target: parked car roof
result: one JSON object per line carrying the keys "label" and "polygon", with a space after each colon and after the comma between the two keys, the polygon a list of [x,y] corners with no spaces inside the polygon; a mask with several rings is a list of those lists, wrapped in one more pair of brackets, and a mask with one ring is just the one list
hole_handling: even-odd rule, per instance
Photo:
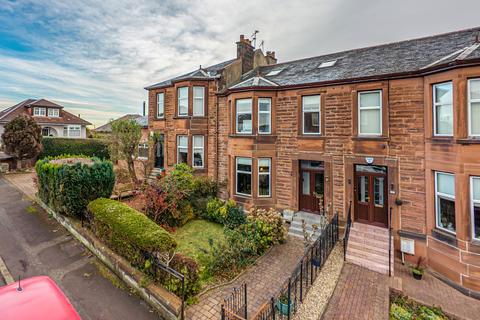
{"label": "parked car roof", "polygon": [[28,278],[21,281],[21,291],[18,290],[18,282],[7,285],[0,288],[0,319],[5,320],[21,320],[25,319],[46,320],[82,320],[61,290],[52,279],[46,276],[38,276],[36,277]]}

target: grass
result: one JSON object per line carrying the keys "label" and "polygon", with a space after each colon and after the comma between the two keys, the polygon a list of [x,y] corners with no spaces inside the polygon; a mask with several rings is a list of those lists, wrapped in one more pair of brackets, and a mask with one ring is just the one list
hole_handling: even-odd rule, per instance
{"label": "grass", "polygon": [[209,241],[223,241],[224,239],[223,226],[219,224],[204,220],[196,219],[190,221],[182,227],[177,229],[177,230],[173,235],[178,244],[177,248],[178,252],[195,259],[203,268],[208,262],[210,247]]}

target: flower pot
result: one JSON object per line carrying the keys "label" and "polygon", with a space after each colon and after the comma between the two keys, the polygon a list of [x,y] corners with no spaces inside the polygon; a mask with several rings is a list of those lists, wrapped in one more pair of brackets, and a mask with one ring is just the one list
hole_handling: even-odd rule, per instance
{"label": "flower pot", "polygon": [[[281,314],[287,316],[289,312],[288,305],[288,303],[284,303],[279,300],[277,302],[277,308]],[[293,304],[291,301],[290,306],[290,313],[294,312],[293,311]]]}
{"label": "flower pot", "polygon": [[423,275],[424,274],[412,272],[414,279],[419,280],[421,280]]}

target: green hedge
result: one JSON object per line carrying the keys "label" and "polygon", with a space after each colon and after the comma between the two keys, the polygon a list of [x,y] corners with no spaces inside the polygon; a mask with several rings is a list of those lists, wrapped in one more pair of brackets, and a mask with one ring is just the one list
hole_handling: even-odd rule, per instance
{"label": "green hedge", "polygon": [[43,138],[42,140],[43,150],[39,158],[60,156],[68,154],[80,154],[91,157],[96,157],[102,159],[110,159],[108,144],[106,141],[98,139],[85,139],[63,138]]}
{"label": "green hedge", "polygon": [[68,158],[56,157],[58,158],[47,158],[37,161],[35,168],[38,179],[38,194],[41,200],[59,213],[78,217],[82,217],[89,202],[97,198],[111,196],[115,181],[113,166],[110,161],[100,160],[97,158],[83,158],[92,161],[92,163],[78,163],[83,159],[73,158],[72,163],[57,163],[52,160],[64,159],[68,162]]}
{"label": "green hedge", "polygon": [[96,235],[109,245],[111,249],[128,259],[134,264],[139,265],[143,265],[144,261],[140,251],[150,252],[162,252],[160,253],[170,252],[175,249],[177,244],[173,237],[169,233],[146,216],[138,211],[118,201],[103,198],[99,198],[89,203],[87,209],[92,222],[94,231]]}

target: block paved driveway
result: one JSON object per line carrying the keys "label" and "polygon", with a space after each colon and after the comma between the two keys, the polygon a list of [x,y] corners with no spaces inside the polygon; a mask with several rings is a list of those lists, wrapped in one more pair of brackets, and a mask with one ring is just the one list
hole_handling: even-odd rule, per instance
{"label": "block paved driveway", "polygon": [[286,243],[275,246],[258,261],[257,264],[251,267],[233,283],[213,290],[200,297],[199,302],[187,309],[187,319],[194,320],[220,319],[220,307],[224,298],[236,288],[245,283],[247,284],[248,300],[248,318],[252,317],[257,310],[274,295],[278,293],[303,255],[304,251],[304,244],[301,239],[289,236]]}
{"label": "block paved driveway", "polygon": [[0,253],[12,275],[16,280],[19,275],[23,278],[39,275],[47,275],[54,279],[64,292],[84,320],[160,319],[142,300],[126,291],[117,288],[100,274],[94,263],[96,261],[82,245],[71,237],[68,232],[53,219],[48,218],[48,216],[40,207],[33,205],[31,201],[26,199],[23,194],[4,179],[0,178]]}

